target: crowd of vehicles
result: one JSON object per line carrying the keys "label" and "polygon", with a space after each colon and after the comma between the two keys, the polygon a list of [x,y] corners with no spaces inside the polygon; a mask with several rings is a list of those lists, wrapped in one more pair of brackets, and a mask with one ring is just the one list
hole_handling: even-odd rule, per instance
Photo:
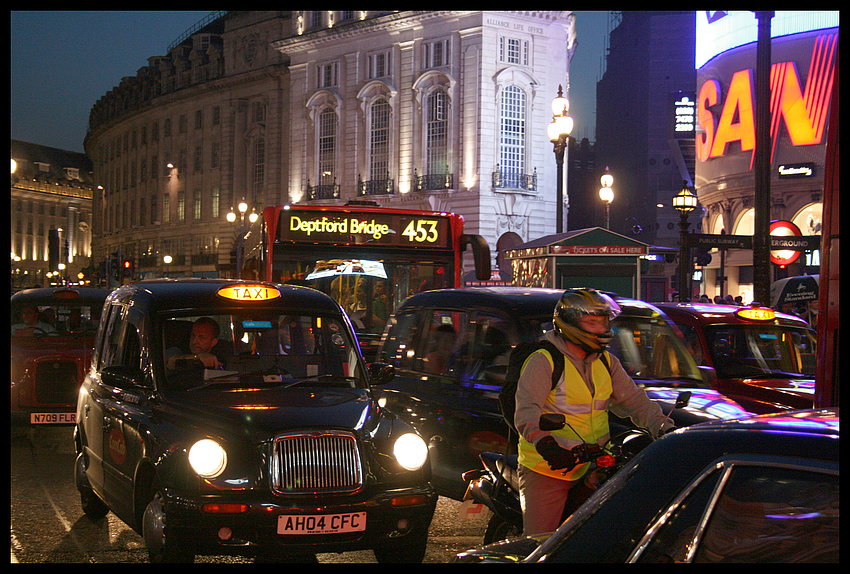
{"label": "crowd of vehicles", "polygon": [[[358,206],[273,206],[264,211],[263,281],[211,280],[160,280],[132,283],[113,291],[84,288],[29,289],[12,296],[12,421],[27,424],[73,425],[77,453],[75,477],[84,513],[95,518],[111,511],[143,535],[152,561],[185,561],[203,553],[232,553],[271,559],[308,559],[318,553],[371,548],[380,562],[421,561],[438,495],[462,501],[473,477],[510,480],[510,439],[497,401],[513,346],[538,339],[552,326],[553,309],[563,291],[520,287],[461,288],[464,249],[471,245],[479,280],[489,277],[489,253],[481,237],[465,234],[458,215]],[[679,427],[694,427],[653,443],[640,458],[651,462],[620,471],[548,540],[523,539],[466,553],[460,560],[577,560],[576,545],[595,536],[610,514],[636,514],[594,550],[600,560],[663,561],[772,559],[777,555],[823,560],[837,559],[837,461],[838,411],[797,411],[837,403],[837,362],[820,359],[814,331],[801,319],[756,306],[649,303],[616,297],[622,311],[612,324],[615,336],[609,347],[627,372]],[[780,486],[770,486],[761,501],[771,514],[754,513],[733,527],[769,536],[784,528],[795,541],[772,547],[718,549],[726,536],[724,508],[751,502],[737,493],[774,481],[802,488],[807,495],[790,507]],[[194,324],[202,318],[215,327],[215,348],[196,349]],[[630,428],[631,422],[610,413],[612,437]],[[801,437],[781,442],[770,430],[784,432],[797,424]],[[826,387],[815,382],[816,365],[835,374]],[[652,486],[675,467],[675,479],[660,492]],[[487,543],[511,532],[503,526],[488,529]],[[682,392],[690,394],[687,407],[673,408]],[[823,551],[805,552],[824,537]],[[742,444],[723,455],[724,443]],[[777,520],[802,513],[804,521]],[[638,505],[635,493],[652,492]],[[818,328],[830,333],[828,315]]]}

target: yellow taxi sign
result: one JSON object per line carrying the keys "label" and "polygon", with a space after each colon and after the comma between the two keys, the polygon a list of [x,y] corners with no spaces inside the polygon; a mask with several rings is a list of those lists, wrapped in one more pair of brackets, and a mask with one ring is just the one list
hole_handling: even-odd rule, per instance
{"label": "yellow taxi sign", "polygon": [[239,301],[265,301],[274,299],[280,296],[280,291],[271,285],[242,283],[243,284],[230,285],[220,288],[217,292],[219,296],[229,299]]}
{"label": "yellow taxi sign", "polygon": [[768,321],[776,319],[774,309],[757,307],[752,307],[740,309],[735,313],[742,319],[759,321]]}

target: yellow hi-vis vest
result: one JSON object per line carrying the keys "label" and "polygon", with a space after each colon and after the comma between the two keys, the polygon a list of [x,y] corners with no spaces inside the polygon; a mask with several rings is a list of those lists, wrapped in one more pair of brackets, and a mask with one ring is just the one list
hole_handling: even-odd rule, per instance
{"label": "yellow hi-vis vest", "polygon": [[[552,435],[569,439],[572,446],[582,442],[603,444],[609,439],[609,431],[607,407],[613,390],[610,372],[600,359],[596,359],[590,367],[595,390],[593,396],[574,364],[566,358],[561,382],[548,395],[543,412],[565,414],[567,425],[561,430],[551,432]],[[548,464],[531,443],[519,436],[519,464],[539,473],[558,479],[574,481],[580,479],[589,470],[590,462],[578,465],[564,475],[562,470],[551,470]],[[606,359],[610,362],[610,356],[606,351]]]}

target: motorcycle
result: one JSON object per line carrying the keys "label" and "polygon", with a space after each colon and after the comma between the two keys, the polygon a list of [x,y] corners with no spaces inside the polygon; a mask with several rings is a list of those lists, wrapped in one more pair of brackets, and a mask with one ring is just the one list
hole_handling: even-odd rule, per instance
{"label": "motorcycle", "polygon": [[[463,480],[469,484],[463,501],[472,500],[487,507],[492,513],[485,530],[483,545],[522,534],[522,513],[519,496],[518,469],[518,455],[483,451],[479,456],[484,467],[463,472]],[[641,428],[631,428],[615,435],[604,447],[586,442],[571,449],[578,463],[592,463],[587,475],[597,478],[592,486],[583,480],[571,489],[562,516],[562,522],[589,497],[597,487],[612,476],[655,439],[648,430]],[[546,413],[541,416],[539,424],[541,430],[548,431],[560,430],[567,424],[564,415]],[[679,393],[673,409],[687,407],[691,392],[685,391]]]}

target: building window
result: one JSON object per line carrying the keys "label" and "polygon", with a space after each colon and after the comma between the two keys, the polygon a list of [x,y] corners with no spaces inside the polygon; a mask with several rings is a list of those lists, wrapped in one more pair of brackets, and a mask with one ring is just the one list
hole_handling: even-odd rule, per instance
{"label": "building window", "polygon": [[[516,86],[510,85],[502,89],[500,112],[500,143],[499,162],[503,178],[510,180],[515,179],[518,183],[525,171],[526,107],[526,96],[523,90]],[[511,187],[522,187],[518,185],[507,185]]]}
{"label": "building window", "polygon": [[203,127],[203,111],[201,110],[196,110],[195,115],[195,129],[202,129]]}
{"label": "building window", "polygon": [[177,214],[178,222],[184,222],[186,213],[185,211],[186,205],[185,191],[179,191],[178,195]]}
{"label": "building window", "polygon": [[195,190],[193,193],[193,220],[200,220],[202,216],[202,194],[201,190]]}
{"label": "building window", "polygon": [[194,172],[201,172],[203,169],[203,145],[195,145],[193,166]]}
{"label": "building window", "polygon": [[212,110],[212,126],[216,126],[220,125],[221,121],[221,113],[220,106],[214,106]]}
{"label": "building window", "polygon": [[219,168],[220,156],[221,146],[220,142],[212,142],[211,145],[210,168],[215,169]]}
{"label": "building window", "polygon": [[337,117],[335,112],[331,108],[326,108],[319,114],[318,147],[318,177],[320,186],[334,183],[335,177],[335,147],[337,136]]}
{"label": "building window", "polygon": [[527,66],[529,65],[529,42],[526,40],[521,40],[516,38],[504,37],[500,37],[499,48],[499,60],[504,63]]}
{"label": "building window", "polygon": [[220,193],[220,189],[217,187],[213,187],[211,201],[212,213],[211,215],[214,220],[218,219],[220,216],[220,200],[221,202]]}
{"label": "building window", "polygon": [[326,88],[333,87],[338,85],[338,62],[333,62],[329,63],[318,65],[318,88]]}
{"label": "building window", "polygon": [[264,180],[265,158],[265,142],[263,138],[256,139],[254,146],[253,180],[256,187],[262,184]]}
{"label": "building window", "polygon": [[323,16],[324,12],[320,10],[316,10],[311,12],[310,17],[310,28],[316,28],[321,27],[323,22]]}
{"label": "building window", "polygon": [[381,180],[388,177],[389,169],[389,146],[391,110],[389,102],[385,98],[381,97],[372,104],[370,118],[371,122],[370,133],[370,180]]}
{"label": "building window", "polygon": [[265,104],[262,102],[254,102],[252,105],[252,122],[257,123],[261,123],[265,122],[266,108]]}
{"label": "building window", "polygon": [[384,51],[367,55],[367,73],[368,79],[382,78],[390,75],[390,51]]}
{"label": "building window", "polygon": [[449,65],[449,39],[433,41],[424,43],[424,68],[433,68]]}
{"label": "building window", "polygon": [[426,141],[426,175],[449,174],[448,157],[448,130],[449,126],[448,115],[449,98],[446,92],[442,90],[437,90],[428,94],[426,102],[426,127],[425,131]]}

